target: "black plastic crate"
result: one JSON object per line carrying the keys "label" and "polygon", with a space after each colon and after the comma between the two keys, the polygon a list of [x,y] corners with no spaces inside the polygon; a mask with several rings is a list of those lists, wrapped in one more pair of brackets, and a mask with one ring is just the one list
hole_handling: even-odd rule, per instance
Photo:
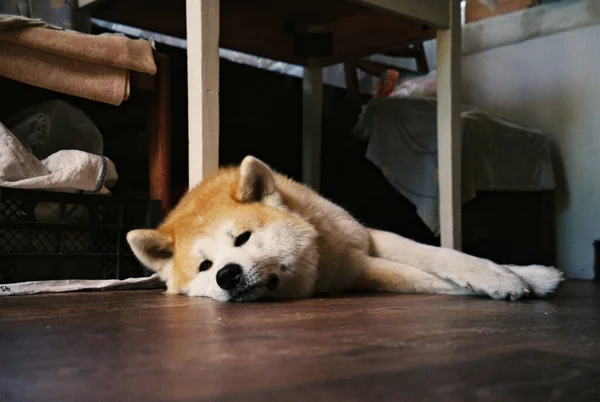
{"label": "black plastic crate", "polygon": [[35,280],[66,279],[120,279],[147,276],[151,273],[138,262],[131,251],[125,237],[128,231],[139,228],[155,228],[161,219],[161,209],[159,200],[138,199],[110,196],[76,194],[0,188],[0,283],[10,283]]}

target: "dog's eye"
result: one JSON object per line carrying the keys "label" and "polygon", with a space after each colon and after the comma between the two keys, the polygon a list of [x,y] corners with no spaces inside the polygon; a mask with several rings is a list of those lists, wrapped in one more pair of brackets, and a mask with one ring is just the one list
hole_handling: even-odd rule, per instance
{"label": "dog's eye", "polygon": [[234,244],[235,247],[239,247],[245,244],[249,239],[251,235],[251,231],[247,231],[236,237]]}
{"label": "dog's eye", "polygon": [[204,260],[200,265],[199,268],[199,272],[202,272],[207,270],[211,268],[213,264],[212,261],[208,260]]}

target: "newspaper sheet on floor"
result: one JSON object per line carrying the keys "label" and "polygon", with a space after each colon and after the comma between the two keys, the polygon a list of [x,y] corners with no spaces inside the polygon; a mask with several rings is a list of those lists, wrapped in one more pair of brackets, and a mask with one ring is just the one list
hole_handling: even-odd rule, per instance
{"label": "newspaper sheet on floor", "polygon": [[60,280],[40,281],[0,284],[0,296],[21,295],[45,293],[51,293],[98,290],[124,290],[147,289],[158,289],[163,287],[163,283],[156,273],[151,276],[147,277],[130,278],[122,280]]}

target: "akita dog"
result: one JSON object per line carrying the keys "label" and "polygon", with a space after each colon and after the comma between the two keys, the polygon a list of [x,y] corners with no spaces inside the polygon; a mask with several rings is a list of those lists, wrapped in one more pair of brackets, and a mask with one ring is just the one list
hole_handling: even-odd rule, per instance
{"label": "akita dog", "polygon": [[340,207],[325,199],[310,189],[272,170],[258,159],[248,155],[238,167],[222,169],[188,192],[157,230],[135,230],[128,233],[127,240],[138,259],[158,274],[167,283],[167,293],[209,297],[223,301],[250,301],[269,297],[282,298],[304,298],[319,292],[361,291],[468,295],[487,295],[495,299],[519,299],[529,295],[543,297],[555,291],[564,277],[557,269],[543,266],[505,266],[453,250],[420,244],[392,233],[366,228]]}

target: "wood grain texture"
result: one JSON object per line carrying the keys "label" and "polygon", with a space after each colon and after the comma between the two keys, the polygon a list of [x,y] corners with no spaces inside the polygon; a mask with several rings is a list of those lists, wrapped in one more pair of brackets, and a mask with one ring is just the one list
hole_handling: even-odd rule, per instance
{"label": "wood grain texture", "polygon": [[78,293],[0,298],[0,401],[132,400],[219,401],[400,400],[414,401],[503,400],[517,401],[546,400],[561,401],[600,400],[600,284],[596,282],[567,283],[561,293],[549,301],[499,302],[483,298],[413,295],[349,295],[293,301],[235,304],[182,296],[168,297],[156,291]]}

